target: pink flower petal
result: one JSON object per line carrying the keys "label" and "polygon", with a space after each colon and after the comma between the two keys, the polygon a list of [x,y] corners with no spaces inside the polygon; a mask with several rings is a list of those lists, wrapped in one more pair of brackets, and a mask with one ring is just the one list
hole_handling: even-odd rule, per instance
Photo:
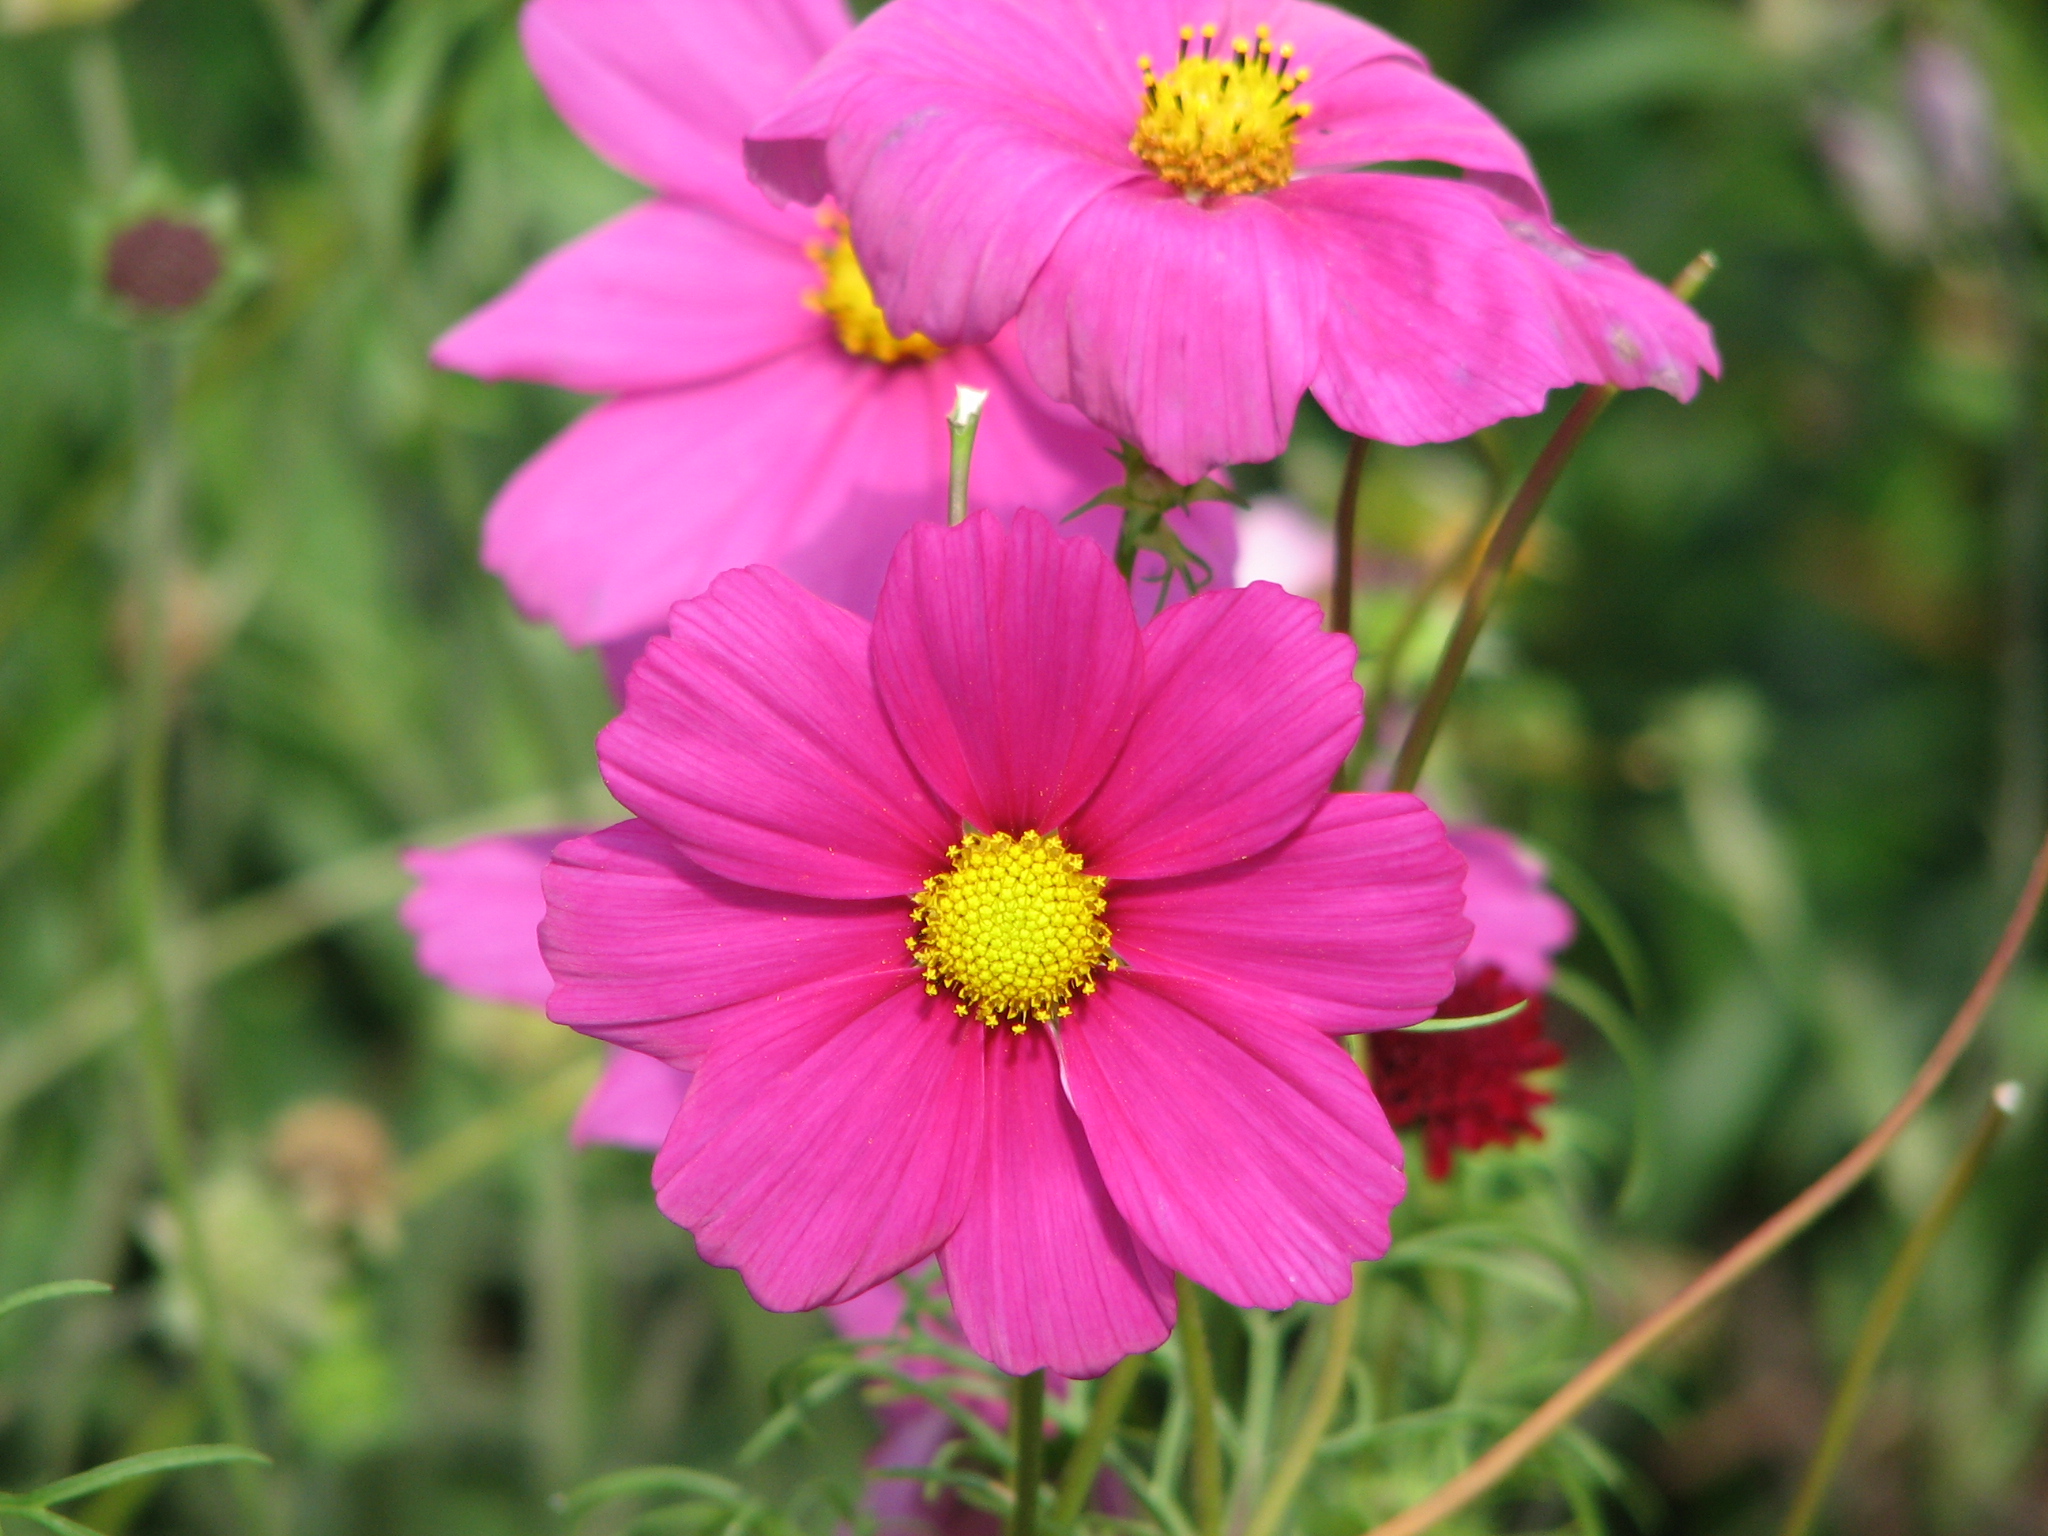
{"label": "pink flower petal", "polygon": [[733,177],[741,136],[766,106],[782,98],[850,27],[843,0],[753,0],[746,6],[694,0],[532,0],[520,17],[528,58],[557,109],[584,140],[626,173],[672,194],[691,197]]}
{"label": "pink flower petal", "polygon": [[483,564],[503,579],[527,617],[554,624],[575,646],[601,643],[658,627],[675,600],[697,595],[717,572],[740,565],[769,562],[810,540],[837,513],[874,442],[851,431],[865,424],[864,366],[821,337],[819,344],[739,375],[694,388],[622,399],[594,408],[520,469],[500,494],[484,522]]}
{"label": "pink flower petal", "polygon": [[1247,588],[1203,594],[1169,611],[1144,629],[1144,687],[1128,744],[1095,798],[1070,822],[1070,840],[1088,859],[1091,872],[1126,880],[1159,878],[1210,869],[1268,848],[1299,829],[1324,798],[1360,727],[1361,693],[1352,676],[1356,651],[1349,638],[1326,634],[1316,605],[1264,582]]}
{"label": "pink flower petal", "polygon": [[569,1134],[573,1146],[603,1144],[652,1153],[661,1144],[692,1080],[690,1072],[679,1071],[656,1058],[616,1046],[607,1051],[605,1069],[577,1112]]}
{"label": "pink flower petal", "polygon": [[1550,314],[1573,382],[1614,385],[1624,389],[1655,387],[1683,401],[1695,396],[1701,370],[1718,375],[1721,366],[1709,326],[1663,284],[1646,277],[1617,255],[1584,247],[1542,217],[1521,212],[1503,200],[1495,199],[1502,221],[1549,300]]}
{"label": "pink flower petal", "polygon": [[654,1166],[658,1203],[665,1214],[695,1235],[705,1261],[740,1271],[755,1299],[772,1311],[800,1310],[850,1299],[925,1258],[955,1231],[970,1197],[982,1155],[984,1026],[954,1016],[950,1002],[909,985],[868,1011],[853,1016],[792,1008],[721,1040],[707,1055]]}
{"label": "pink flower petal", "polygon": [[1101,783],[1130,726],[1140,667],[1139,639],[1128,596],[1108,559],[1086,540],[1064,539],[1037,513],[1020,512],[1009,526],[983,513],[956,529],[918,525],[898,549],[882,591],[873,636],[874,683],[905,753],[947,806],[982,831],[1056,830]]}
{"label": "pink flower petal", "polygon": [[1043,1367],[1068,1377],[1098,1376],[1127,1354],[1148,1352],[1166,1339],[1175,1317],[1171,1274],[1136,1244],[1102,1183],[1080,1122],[1067,1102],[1051,1037],[1036,1027],[1021,1035],[991,1031],[984,1065],[986,1097],[983,1167],[962,1222],[938,1254],[958,1320],[971,1349],[1003,1370],[1018,1375]]}
{"label": "pink flower petal", "polygon": [[1085,1003],[1061,1032],[1066,1081],[1107,1187],[1141,1244],[1162,1261],[1236,1305],[1278,1309],[1304,1299],[1330,1303],[1350,1292],[1353,1262],[1382,1255],[1388,1245],[1388,1214],[1404,1195],[1400,1147],[1360,1069],[1335,1040],[1232,999],[1225,991],[1116,977]]}
{"label": "pink flower petal", "polygon": [[1202,979],[1229,988],[1259,988],[1309,1027],[1337,1035],[1407,1025],[1428,1017],[1453,986],[1453,968],[1473,927],[1463,918],[1464,866],[1436,816],[1416,797],[1400,794],[1331,794],[1297,835],[1252,858],[1173,880],[1113,884],[1107,916],[1116,951],[1138,976],[1160,975]]}
{"label": "pink flower petal", "polygon": [[1328,284],[1316,252],[1275,200],[1257,197],[1220,198],[1198,207],[1161,179],[1147,177],[1102,195],[1074,216],[1023,300],[1018,335],[1035,378],[1048,393],[1144,449],[1152,463],[1187,484],[1221,464],[1273,459],[1287,444],[1300,397],[1315,373]]}
{"label": "pink flower petal", "polygon": [[1523,147],[1491,115],[1462,93],[1432,76],[1415,60],[1384,55],[1350,68],[1332,71],[1316,61],[1311,83],[1299,93],[1314,109],[1297,131],[1297,172],[1358,169],[1405,161],[1435,161],[1482,174],[1487,184],[1510,195],[1525,208],[1540,214],[1547,211],[1537,175]]}
{"label": "pink flower petal", "polygon": [[1340,426],[1377,440],[1405,444],[1456,439],[1496,421],[1541,410],[1547,391],[1573,378],[1544,293],[1520,248],[1501,226],[1496,198],[1479,188],[1454,181],[1406,175],[1347,174],[1306,177],[1272,196],[1286,204],[1327,264],[1330,294],[1313,391]]}
{"label": "pink flower petal", "polygon": [[1450,841],[1469,863],[1464,885],[1465,911],[1473,926],[1471,942],[1458,961],[1459,977],[1466,980],[1491,966],[1500,970],[1512,983],[1533,996],[1548,990],[1554,970],[1552,956],[1572,943],[1576,926],[1571,908],[1544,887],[1545,870],[1542,861],[1506,833],[1488,827],[1467,825],[1449,829]]}
{"label": "pink flower petal", "polygon": [[919,329],[942,343],[985,340],[1007,322],[1068,221],[1100,192],[1145,172],[1128,147],[1139,104],[1135,46],[1119,60],[1107,46],[1118,8],[1055,0],[987,0],[962,27],[956,6],[934,0],[897,0],[861,26],[746,143],[749,172],[773,195],[813,203],[829,191],[846,211],[879,301],[899,333]]}
{"label": "pink flower petal", "polygon": [[[896,366],[874,388],[876,402],[865,420],[842,435],[841,454],[859,458],[864,468],[842,498],[841,509],[802,546],[775,559],[778,568],[824,598],[858,613],[873,613],[888,563],[902,534],[915,522],[944,520],[951,438],[944,421],[961,383],[990,391],[975,445],[970,490],[979,506],[990,489],[1005,498],[998,510],[1005,517],[1019,504],[1058,514],[1079,505],[1117,477],[1114,440],[1069,408],[1051,401],[1031,382],[1009,329],[984,346],[955,349],[928,363]],[[1060,531],[1084,532],[1079,522]]]}
{"label": "pink flower petal", "polygon": [[806,219],[783,217],[789,228],[769,234],[680,202],[656,201],[642,204],[557,251],[530,270],[514,287],[463,321],[434,345],[435,364],[490,379],[517,378],[590,393],[642,391],[705,383],[821,342],[829,322],[802,304],[802,295],[821,286],[820,272],[803,252]]}
{"label": "pink flower petal", "polygon": [[908,894],[939,867],[958,829],[915,778],[890,734],[868,673],[868,625],[763,566],[725,573],[704,595],[675,606],[669,639],[653,639],[629,678],[626,709],[598,738],[598,755],[608,784],[619,802],[667,832],[693,860],[720,875],[770,890],[843,898]]}
{"label": "pink flower petal", "polygon": [[555,845],[578,834],[577,829],[564,828],[534,834],[486,837],[444,849],[408,849],[401,857],[401,865],[420,882],[399,906],[399,918],[418,940],[418,962],[422,971],[454,990],[484,999],[542,1008],[554,984],[542,957],[536,931],[546,910],[540,881]]}
{"label": "pink flower petal", "polygon": [[820,990],[845,999],[848,1017],[918,978],[904,947],[912,927],[907,904],[899,900],[863,902],[822,900],[737,885],[693,865],[659,830],[643,822],[628,822],[561,845],[544,876],[548,910],[539,938],[556,982],[548,1010],[555,1021],[691,1070],[714,1039],[752,1027],[759,1016],[776,1014],[794,996]]}

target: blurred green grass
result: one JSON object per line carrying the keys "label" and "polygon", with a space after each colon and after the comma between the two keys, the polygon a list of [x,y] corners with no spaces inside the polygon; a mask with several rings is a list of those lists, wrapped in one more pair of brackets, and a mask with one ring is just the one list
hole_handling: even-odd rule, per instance
{"label": "blurred green grass", "polygon": [[[121,1035],[112,864],[124,618],[117,543],[132,461],[125,339],[85,301],[94,191],[72,87],[92,48],[111,47],[127,84],[139,157],[188,192],[232,191],[257,278],[190,352],[171,868],[185,961],[217,972],[181,995],[191,1110],[265,1436],[304,1532],[551,1530],[543,1496],[582,1475],[639,1460],[720,1462],[759,1420],[772,1377],[823,1325],[764,1315],[651,1210],[642,1158],[566,1151],[541,1115],[493,1162],[402,1219],[399,1247],[306,1228],[267,1152],[279,1117],[309,1098],[341,1095],[373,1108],[403,1159],[535,1092],[576,1049],[538,1023],[442,997],[413,971],[383,847],[499,808],[533,824],[588,803],[589,741],[610,707],[594,661],[523,625],[475,563],[476,524],[493,486],[579,407],[557,394],[435,376],[424,343],[535,257],[635,196],[557,123],[526,71],[503,0],[146,0],[107,26],[0,37],[0,1046],[0,1292],[71,1274],[121,1281],[122,1299],[0,1340],[0,1485],[196,1436],[200,1401],[147,1213],[155,1199]],[[1631,1135],[1630,1084],[1586,1028],[1538,1160],[1610,1317],[1626,1316],[1804,1182],[1882,1112],[1974,971],[2043,819],[2043,233],[2048,230],[2048,18],[2021,0],[1404,0],[1364,7],[1525,135],[1566,225],[1660,273],[1711,247],[1723,268],[1702,299],[1728,367],[1690,408],[1647,394],[1616,406],[1561,487],[1526,575],[1461,700],[1435,774],[1441,804],[1521,830],[1586,871],[1640,935],[1651,964],[1655,1181],[1625,1217],[1612,1211]],[[1610,1508],[1619,1528],[1736,1533],[1769,1528],[1869,1293],[1993,1078],[2048,1081],[2048,978],[2023,976],[1958,1088],[1867,1189],[1594,1428],[1646,1471],[1638,1509]],[[2037,1214],[2048,1131],[2022,1120],[1934,1263],[1889,1362],[1839,1508],[1844,1530],[2040,1531],[2048,1521],[2048,1241]],[[2002,203],[1962,208],[1912,110],[1913,62],[1936,40],[1965,48],[1989,78]],[[1366,509],[1377,557],[1398,577],[1469,515],[1483,481],[1461,449],[1379,455]],[[219,1529],[224,1489],[198,1477],[86,1512],[105,1531]],[[1310,408],[1288,460],[1247,477],[1327,505],[1338,441]],[[851,1409],[758,1476],[782,1486],[851,1465],[866,1432]],[[1499,450],[1525,463],[1545,425],[1504,426]],[[1571,960],[1618,991],[1614,962],[1586,938]],[[206,922],[248,900],[240,949]],[[1424,1473],[1381,1466],[1372,1502]]]}

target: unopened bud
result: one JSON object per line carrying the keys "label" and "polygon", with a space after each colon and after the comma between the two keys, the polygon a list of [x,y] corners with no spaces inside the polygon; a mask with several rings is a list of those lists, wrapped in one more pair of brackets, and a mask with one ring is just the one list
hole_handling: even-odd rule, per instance
{"label": "unopened bud", "polygon": [[223,255],[211,232],[195,222],[154,214],[121,229],[108,244],[103,277],[107,291],[137,311],[161,317],[185,312],[201,304],[213,291],[223,272]]}

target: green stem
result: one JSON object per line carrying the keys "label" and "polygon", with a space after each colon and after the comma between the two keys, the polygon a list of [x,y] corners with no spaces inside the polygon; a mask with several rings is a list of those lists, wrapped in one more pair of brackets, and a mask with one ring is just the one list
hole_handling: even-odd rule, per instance
{"label": "green stem", "polygon": [[1619,392],[1613,385],[1586,388],[1551,437],[1496,527],[1465,594],[1457,623],[1402,743],[1389,786],[1396,791],[1412,791],[1419,781],[1422,767],[1506,575],[1556,481],[1587,431]]}
{"label": "green stem", "polygon": [[[224,1344],[222,1308],[195,1196],[192,1158],[183,1118],[181,1086],[161,928],[165,785],[172,707],[168,646],[169,579],[175,554],[179,471],[175,416],[180,364],[175,341],[160,335],[141,335],[134,342],[138,474],[128,533],[128,597],[135,606],[121,850],[122,913],[137,1004],[137,1034],[149,1135],[179,1236],[180,1267],[195,1299],[199,1320],[202,1377],[209,1406],[224,1439],[252,1443],[251,1417]],[[245,1473],[236,1478],[250,1529],[261,1530],[268,1524],[260,1490]]]}
{"label": "green stem", "polygon": [[1052,1515],[1054,1531],[1066,1529],[1085,1507],[1102,1460],[1122,1418],[1144,1364],[1144,1356],[1129,1356],[1121,1361],[1096,1384],[1089,1418],[1063,1470]]}
{"label": "green stem", "polygon": [[948,510],[948,526],[958,526],[966,519],[969,509],[969,479],[972,454],[982,413],[988,398],[988,391],[961,385],[957,387],[955,404],[947,419],[951,441]]}
{"label": "green stem", "polygon": [[1192,1425],[1190,1464],[1191,1494],[1198,1536],[1220,1536],[1223,1504],[1221,1451],[1217,1427],[1215,1374],[1197,1287],[1183,1275],[1175,1275],[1175,1286],[1179,1323],[1190,1401]]}
{"label": "green stem", "polygon": [[1370,445],[1368,438],[1353,435],[1335,508],[1335,539],[1329,613],[1330,632],[1348,635],[1352,631],[1355,566],[1356,527],[1364,468]]}
{"label": "green stem", "polygon": [[1351,1294],[1330,1308],[1321,1367],[1309,1400],[1263,1494],[1241,1536],[1271,1536],[1285,1518],[1296,1491],[1313,1462],[1324,1435],[1340,1401],[1347,1376],[1359,1310],[1359,1288],[1356,1276]]}
{"label": "green stem", "polygon": [[1467,568],[1492,523],[1497,502],[1490,496],[1452,557],[1440,563],[1412,593],[1393,630],[1377,654],[1366,690],[1365,721],[1360,740],[1361,768],[1377,751],[1379,731],[1398,679],[1399,666],[1414,635],[1438,593],[1455,573]]}
{"label": "green stem", "polygon": [[1043,1477],[1045,1371],[1041,1369],[1013,1379],[1012,1412],[1014,1505],[1009,1526],[1009,1536],[1036,1536]]}
{"label": "green stem", "polygon": [[2019,1084],[2010,1082],[1997,1088],[1975,1130],[1932,1203],[1913,1226],[1865,1316],[1829,1412],[1823,1433],[1780,1536],[1804,1536],[1811,1529],[1857,1426],[1877,1366],[1921,1272],[1933,1250],[1984,1165],[1996,1141],[2020,1104]]}
{"label": "green stem", "polygon": [[82,149],[96,195],[106,202],[118,198],[134,175],[136,156],[134,136],[118,57],[105,27],[95,26],[82,31],[71,58],[70,85]]}
{"label": "green stem", "polygon": [[[1389,788],[1412,792],[1479,635],[1516,556],[1555,483],[1588,430],[1620,391],[1615,386],[1601,385],[1584,390],[1551,437],[1497,525],[1469,585],[1456,626],[1403,741]],[[1714,268],[1713,257],[1704,253],[1687,266],[1671,286],[1682,299],[1690,299]]]}
{"label": "green stem", "polygon": [[531,1150],[529,1168],[532,1192],[527,1218],[526,1251],[527,1286],[534,1324],[525,1385],[527,1429],[540,1481],[547,1492],[570,1487],[584,1475],[586,1462],[582,1282],[583,1245],[579,1231],[575,1157],[565,1138],[558,1135],[538,1142]]}

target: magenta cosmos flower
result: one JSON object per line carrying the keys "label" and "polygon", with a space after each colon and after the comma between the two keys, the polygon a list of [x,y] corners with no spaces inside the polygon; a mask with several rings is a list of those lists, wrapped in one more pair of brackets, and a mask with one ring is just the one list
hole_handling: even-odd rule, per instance
{"label": "magenta cosmos flower", "polygon": [[[485,1000],[543,1009],[554,984],[539,949],[537,930],[546,908],[540,879],[554,847],[583,829],[558,829],[553,831],[481,838],[446,849],[408,849],[400,862],[419,882],[399,908],[400,919],[415,936],[420,969],[452,990]],[[571,1124],[574,1145],[605,1144],[652,1152],[659,1146],[688,1088],[689,1076],[654,1058],[614,1046],[607,1051],[604,1069]]]}
{"label": "magenta cosmos flower", "polygon": [[1360,728],[1352,642],[1321,632],[1315,606],[1265,584],[1193,597],[1141,629],[1108,557],[1030,513],[912,529],[893,557],[872,626],[763,567],[730,573],[676,608],[629,678],[625,711],[598,739],[607,783],[638,819],[556,849],[541,944],[556,981],[551,1018],[695,1073],[654,1169],[659,1206],[775,1311],[847,1301],[936,1252],[965,1338],[1001,1369],[1091,1375],[1170,1331],[1174,1269],[1238,1304],[1272,1308],[1345,1295],[1354,1262],[1385,1250],[1388,1212],[1404,1191],[1398,1140],[1337,1036],[1417,1021],[1444,995],[1465,936],[1459,859],[1432,812],[1408,795],[1331,795],[1326,788]]}
{"label": "magenta cosmos flower", "polygon": [[[529,617],[553,623],[573,645],[629,641],[659,629],[671,604],[728,567],[770,562],[829,599],[868,612],[895,536],[913,520],[941,515],[949,461],[945,415],[960,383],[992,390],[976,449],[976,484],[999,488],[1004,502],[1072,509],[1116,477],[1112,440],[1034,386],[1006,329],[948,349],[887,325],[839,219],[771,207],[742,171],[740,134],[779,100],[850,26],[842,0],[761,0],[739,7],[702,0],[536,0],[522,13],[522,36],[534,69],[563,118],[608,161],[656,189],[658,195],[557,252],[439,341],[432,354],[439,365],[492,379],[518,378],[608,396],[513,476],[486,517],[482,557]],[[1180,529],[1190,546],[1227,574],[1231,553],[1228,508],[1210,506]],[[1114,540],[1118,514],[1102,509],[1075,526],[1100,541]]]}
{"label": "magenta cosmos flower", "polygon": [[[1618,257],[1584,248],[1556,227],[1526,153],[1488,113],[1429,74],[1422,57],[1392,37],[1336,9],[1299,0],[893,0],[840,45],[748,140],[749,168],[768,191],[807,204],[833,195],[847,214],[890,322],[956,345],[992,336],[1012,321],[1035,379],[1187,482],[1217,464],[1270,459],[1285,447],[1300,395],[1310,389],[1342,427],[1390,443],[1448,440],[1542,407],[1547,390],[1577,381],[1656,386],[1688,399],[1700,368],[1718,368],[1708,329],[1689,309]],[[1462,180],[1393,172],[1399,163],[1435,162],[1463,171]]]}

